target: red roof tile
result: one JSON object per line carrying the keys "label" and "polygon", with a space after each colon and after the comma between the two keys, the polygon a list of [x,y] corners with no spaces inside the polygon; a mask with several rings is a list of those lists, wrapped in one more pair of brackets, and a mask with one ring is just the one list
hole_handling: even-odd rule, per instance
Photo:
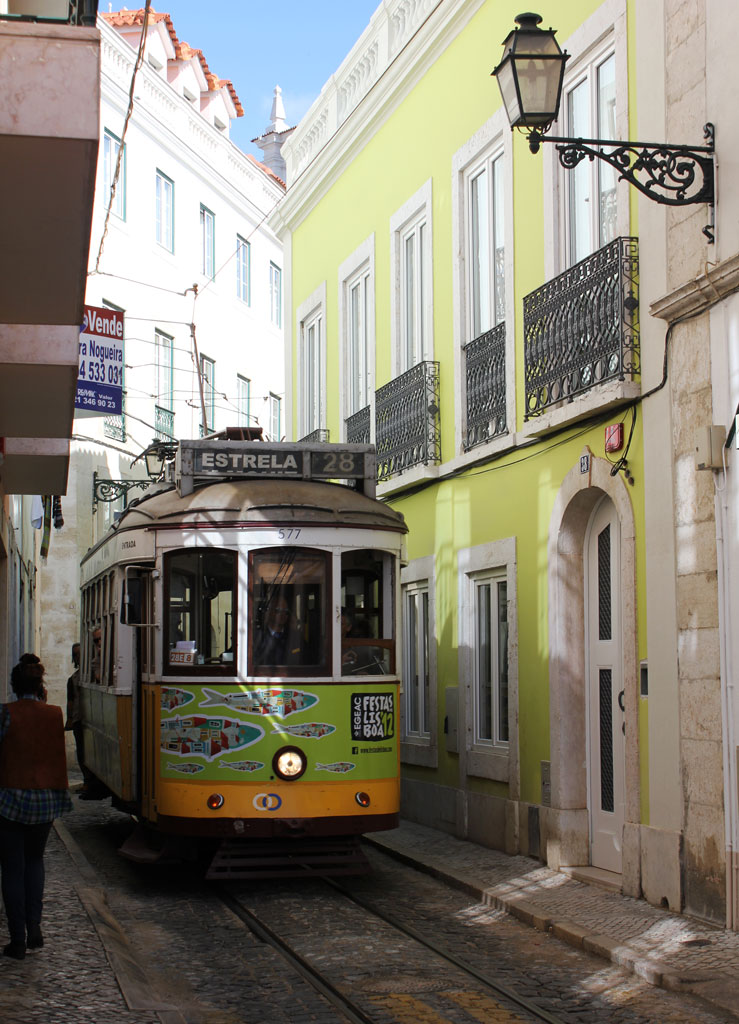
{"label": "red roof tile", "polygon": [[[192,47],[186,42],[180,42],[176,34],[172,20],[168,13],[159,13],[150,7],[149,20],[151,24],[165,23],[174,47],[177,59],[184,60],[189,60],[197,57],[207,81],[209,91],[216,91],[222,88],[227,88],[238,117],[243,116],[244,111],[231,81],[220,78],[211,72],[201,50]],[[100,12],[100,16],[114,28],[123,28],[143,25],[145,7],[135,10],[123,10],[116,12]]]}

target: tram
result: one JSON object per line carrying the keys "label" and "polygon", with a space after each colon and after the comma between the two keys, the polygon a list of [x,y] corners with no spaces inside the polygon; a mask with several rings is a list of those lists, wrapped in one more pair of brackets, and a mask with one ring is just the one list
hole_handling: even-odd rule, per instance
{"label": "tram", "polygon": [[371,446],[229,440],[220,437],[180,442],[168,481],[131,504],[81,562],[81,677],[85,763],[119,808],[130,812],[140,825],[121,852],[141,861],[206,848],[213,852],[210,877],[263,874],[300,848],[303,865],[330,857],[326,841],[396,827],[399,808],[399,671],[398,658],[400,565],[404,557],[406,527],[402,515],[375,498],[376,459]]}

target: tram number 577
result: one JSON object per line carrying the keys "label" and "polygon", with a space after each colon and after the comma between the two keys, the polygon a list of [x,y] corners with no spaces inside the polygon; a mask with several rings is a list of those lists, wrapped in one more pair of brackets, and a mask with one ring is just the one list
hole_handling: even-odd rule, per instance
{"label": "tram number 577", "polygon": [[278,536],[280,540],[288,540],[297,541],[301,533],[301,528],[289,528],[285,529],[279,529]]}

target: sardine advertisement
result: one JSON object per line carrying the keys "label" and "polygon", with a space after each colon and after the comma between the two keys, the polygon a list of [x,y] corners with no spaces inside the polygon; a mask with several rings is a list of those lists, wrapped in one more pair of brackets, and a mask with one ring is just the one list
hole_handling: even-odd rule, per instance
{"label": "sardine advertisement", "polygon": [[161,686],[161,777],[170,779],[267,781],[273,776],[271,761],[277,750],[287,745],[298,745],[309,758],[304,780],[325,781],[332,778],[384,779],[397,774],[397,685],[373,685],[372,691],[352,691],[350,687],[319,684],[306,689],[270,684],[263,686],[249,684],[216,688],[212,685]]}

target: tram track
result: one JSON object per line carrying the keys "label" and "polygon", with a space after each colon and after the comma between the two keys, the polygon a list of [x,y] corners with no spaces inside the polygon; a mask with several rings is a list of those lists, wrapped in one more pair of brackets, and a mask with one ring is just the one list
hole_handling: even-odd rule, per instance
{"label": "tram track", "polygon": [[[499,1015],[489,1019],[514,1022],[541,1021],[547,1024],[571,1024],[571,1018],[558,1016],[499,980],[467,963],[451,951],[414,928],[371,904],[332,879],[322,878],[320,883],[386,926],[429,951],[449,969],[457,971],[473,982],[477,990],[472,996],[473,1011],[476,994],[483,994],[494,1000]],[[311,962],[311,956],[301,951],[284,935],[271,925],[240,897],[224,888],[219,893],[219,898],[259,939],[272,947],[339,1012],[353,1024],[378,1024],[379,1020],[386,1021],[389,1008],[386,1000],[380,1001],[376,1015],[371,1013],[373,1002],[363,990],[361,1005],[347,988],[330,977],[328,971]],[[428,1019],[440,1023],[445,1019],[429,1008]],[[404,1010],[403,995],[398,995],[397,1009]],[[456,999],[456,1009],[463,1008],[464,999]],[[412,1020],[401,1012],[397,1021]],[[470,995],[459,991],[452,984],[456,996]],[[418,1024],[424,1024],[424,1016],[418,1016]],[[523,1011],[527,1017],[522,1017],[515,1011]],[[473,1019],[483,1019],[473,1012]]]}

